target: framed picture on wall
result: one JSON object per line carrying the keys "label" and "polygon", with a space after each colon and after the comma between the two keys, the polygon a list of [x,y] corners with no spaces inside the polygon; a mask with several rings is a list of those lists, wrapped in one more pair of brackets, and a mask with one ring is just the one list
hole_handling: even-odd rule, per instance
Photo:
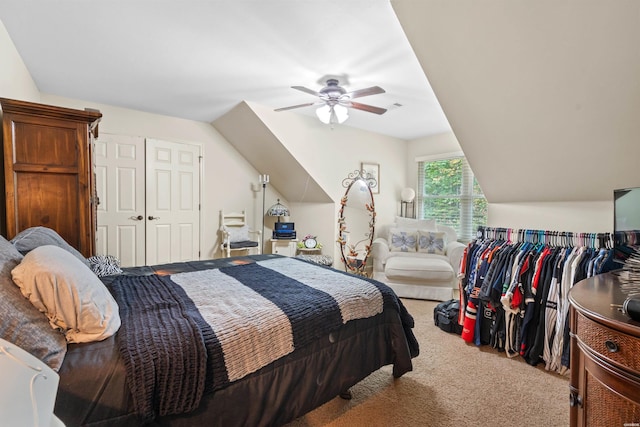
{"label": "framed picture on wall", "polygon": [[375,187],[371,187],[372,194],[379,194],[380,184],[380,165],[376,163],[361,162],[361,171],[368,173],[376,180],[377,184]]}

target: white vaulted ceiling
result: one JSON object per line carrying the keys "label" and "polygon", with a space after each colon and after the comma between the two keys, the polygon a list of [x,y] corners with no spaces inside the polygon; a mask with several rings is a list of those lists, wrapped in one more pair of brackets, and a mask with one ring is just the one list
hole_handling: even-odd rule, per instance
{"label": "white vaulted ceiling", "polygon": [[[406,140],[453,131],[491,203],[608,200],[612,189],[639,185],[640,131],[640,3],[636,0],[497,0],[475,1],[417,0],[223,0],[146,1],[0,0],[0,17],[40,92],[213,123],[244,101],[274,108],[314,101],[311,95],[289,88],[294,85],[320,90],[323,75],[347,75],[350,90],[379,85],[387,93],[359,99],[364,103],[390,109],[382,116],[354,110],[345,125]],[[314,115],[313,107],[276,113]]]}
{"label": "white vaulted ceiling", "polygon": [[[40,92],[211,123],[244,100],[275,108],[311,102],[315,98],[290,87],[298,84],[318,91],[324,84],[321,78],[326,75],[345,75],[349,79],[348,91],[377,85],[385,89],[386,93],[358,99],[362,102],[389,109],[383,116],[352,110],[347,125],[403,139],[409,139],[449,131],[449,125],[407,40],[388,0],[153,0],[76,1],[72,0],[2,0],[0,8],[0,17]],[[296,114],[314,114],[314,107],[292,110]]]}

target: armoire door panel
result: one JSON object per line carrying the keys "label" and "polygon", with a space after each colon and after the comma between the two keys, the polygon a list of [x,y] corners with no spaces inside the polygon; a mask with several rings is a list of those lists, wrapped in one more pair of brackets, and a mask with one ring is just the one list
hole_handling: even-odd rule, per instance
{"label": "armoire door panel", "polygon": [[77,127],[72,123],[67,127],[56,126],[53,120],[49,126],[44,126],[40,124],[33,124],[25,121],[14,124],[14,141],[21,141],[14,148],[15,164],[52,165],[72,167],[78,168],[79,154],[77,144]]}
{"label": "armoire door panel", "polygon": [[52,228],[71,245],[75,247],[79,247],[81,235],[77,231],[86,227],[85,221],[78,217],[76,213],[88,207],[88,199],[85,203],[81,203],[78,194],[82,194],[75,176],[66,174],[36,173],[15,173],[16,191],[16,229],[23,230],[30,227],[41,226]]}

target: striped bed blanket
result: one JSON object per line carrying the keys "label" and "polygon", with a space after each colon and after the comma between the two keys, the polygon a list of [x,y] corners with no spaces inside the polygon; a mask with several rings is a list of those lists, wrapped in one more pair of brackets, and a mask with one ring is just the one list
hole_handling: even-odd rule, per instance
{"label": "striped bed blanket", "polygon": [[169,275],[122,276],[112,282],[109,286],[119,306],[122,325],[117,337],[136,411],[147,421],[163,415],[185,413],[197,408],[203,393],[220,389],[307,345],[337,329],[351,320],[377,316],[388,306],[400,313],[411,346],[418,348],[412,333],[413,320],[391,289],[381,283],[292,258],[279,257],[245,264]]}

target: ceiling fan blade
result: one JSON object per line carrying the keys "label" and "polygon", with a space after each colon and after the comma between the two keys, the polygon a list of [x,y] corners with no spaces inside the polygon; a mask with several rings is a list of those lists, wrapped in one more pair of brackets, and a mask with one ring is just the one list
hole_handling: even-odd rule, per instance
{"label": "ceiling fan blade", "polygon": [[385,113],[388,110],[386,109],[369,105],[360,103],[352,102],[350,102],[350,107],[356,109],[365,111],[381,115]]}
{"label": "ceiling fan blade", "polygon": [[348,96],[352,99],[367,96],[378,94],[387,92],[385,90],[378,86],[374,86],[372,87],[366,88],[353,91],[346,94]]}
{"label": "ceiling fan blade", "polygon": [[318,96],[322,95],[320,93],[305,87],[301,86],[292,86],[292,88],[299,90],[312,95],[314,96]]}
{"label": "ceiling fan blade", "polygon": [[299,108],[310,106],[318,104],[324,104],[324,102],[311,102],[309,103],[302,104],[286,107],[278,108],[273,111],[277,111],[275,112],[289,110]]}

